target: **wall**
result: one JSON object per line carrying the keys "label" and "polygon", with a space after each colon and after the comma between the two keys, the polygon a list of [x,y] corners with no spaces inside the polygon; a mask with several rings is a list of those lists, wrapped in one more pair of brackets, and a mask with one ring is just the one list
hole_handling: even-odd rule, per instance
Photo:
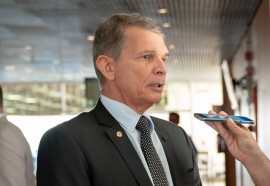
{"label": "wall", "polygon": [[[254,80],[257,82],[258,88],[258,141],[261,147],[268,156],[270,156],[270,146],[265,143],[270,140],[270,135],[267,135],[270,131],[269,125],[267,117],[270,111],[269,107],[270,103],[270,75],[269,71],[270,67],[270,28],[269,5],[269,0],[263,0],[261,5],[252,23],[248,36],[250,33],[251,47],[252,52],[253,50],[254,58],[252,62],[255,69]],[[244,75],[247,64],[245,57],[245,53],[248,47],[247,44],[247,36],[243,41],[241,45],[232,62],[233,66],[232,76],[236,78],[236,79]]]}
{"label": "wall", "polygon": [[[261,148],[269,158],[270,156],[270,148],[269,144],[270,138],[270,126],[269,128],[270,122],[268,118],[270,111],[270,17],[269,15],[270,11],[269,0],[263,0],[258,10],[252,23],[249,31],[243,41],[241,45],[235,55],[232,61],[232,76],[237,79],[241,78],[246,72],[247,62],[245,58],[245,52],[249,49],[253,52],[254,56],[252,63],[255,70],[255,73],[253,77],[255,82],[257,82],[258,108],[257,122],[258,138],[258,142]],[[244,183],[244,185],[254,185],[250,182],[248,183]],[[246,174],[244,170],[241,174],[245,176]]]}

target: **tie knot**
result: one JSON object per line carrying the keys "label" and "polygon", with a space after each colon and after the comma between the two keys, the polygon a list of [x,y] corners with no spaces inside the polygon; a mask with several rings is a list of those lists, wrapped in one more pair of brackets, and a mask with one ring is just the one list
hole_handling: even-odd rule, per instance
{"label": "tie knot", "polygon": [[145,116],[141,116],[136,126],[136,130],[137,129],[143,134],[149,134],[150,132],[148,126],[148,120]]}

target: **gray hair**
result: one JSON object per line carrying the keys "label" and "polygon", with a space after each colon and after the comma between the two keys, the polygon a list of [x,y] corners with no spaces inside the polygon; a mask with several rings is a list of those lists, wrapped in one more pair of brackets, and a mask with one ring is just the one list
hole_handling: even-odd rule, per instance
{"label": "gray hair", "polygon": [[107,18],[104,22],[100,24],[96,32],[92,51],[95,70],[101,86],[102,86],[104,82],[104,78],[100,71],[98,70],[96,65],[96,61],[99,55],[106,55],[116,60],[118,59],[120,55],[125,43],[124,32],[127,27],[132,26],[139,26],[146,29],[159,34],[164,36],[159,25],[152,19],[141,15],[137,13],[125,14],[115,14]]}

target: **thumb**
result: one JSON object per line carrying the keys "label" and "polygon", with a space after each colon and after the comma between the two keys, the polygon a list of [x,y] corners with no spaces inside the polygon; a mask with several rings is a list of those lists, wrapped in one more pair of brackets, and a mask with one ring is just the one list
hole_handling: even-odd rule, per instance
{"label": "thumb", "polygon": [[228,128],[234,135],[241,136],[245,134],[245,130],[248,130],[246,127],[240,124],[238,125],[230,118],[228,118],[227,121],[227,126]]}

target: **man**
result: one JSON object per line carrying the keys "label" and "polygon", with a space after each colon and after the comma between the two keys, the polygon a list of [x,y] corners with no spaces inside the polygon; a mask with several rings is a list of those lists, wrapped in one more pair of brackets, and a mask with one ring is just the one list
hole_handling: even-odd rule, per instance
{"label": "man", "polygon": [[180,121],[180,115],[178,113],[174,112],[170,112],[169,115],[169,121],[173,122],[174,124],[179,125]]}
{"label": "man", "polygon": [[93,46],[93,59],[97,76],[99,80],[101,89],[101,96],[95,108],[91,111],[80,115],[46,132],[41,140],[38,153],[37,182],[38,186],[88,186],[92,185],[103,186],[135,186],[140,185],[144,186],[157,185],[201,185],[201,183],[195,158],[192,153],[192,148],[187,135],[182,129],[163,120],[149,116],[146,110],[161,99],[167,71],[166,64],[168,53],[161,30],[154,21],[138,14],[117,14],[106,19],[97,29]]}
{"label": "man", "polygon": [[3,102],[3,93],[0,85],[0,186],[34,186],[35,184],[32,155],[31,152],[30,147],[23,134],[19,128],[13,124],[8,121],[4,113]]}
{"label": "man", "polygon": [[[251,176],[256,186],[268,186],[270,182],[270,162],[268,158],[263,154],[248,128],[240,124],[236,124],[230,117],[226,123],[214,122],[204,122],[215,130],[222,136],[225,141],[229,151],[232,155],[244,165]],[[226,116],[227,114],[223,111],[219,114]],[[208,114],[217,114],[213,111],[209,111]]]}

